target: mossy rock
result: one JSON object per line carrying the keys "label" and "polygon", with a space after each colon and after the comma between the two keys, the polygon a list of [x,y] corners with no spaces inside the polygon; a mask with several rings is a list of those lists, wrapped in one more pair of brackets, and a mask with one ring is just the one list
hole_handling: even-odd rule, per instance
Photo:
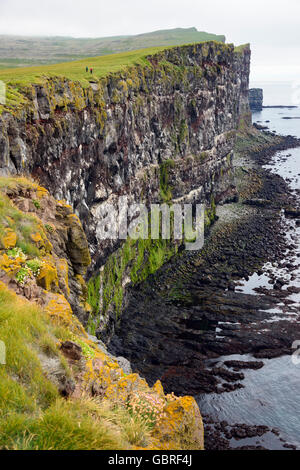
{"label": "mossy rock", "polygon": [[69,229],[69,239],[67,247],[69,255],[75,270],[77,274],[85,274],[87,267],[91,264],[91,259],[87,240],[80,221],[78,217],[74,214],[70,214],[67,218],[67,222]]}

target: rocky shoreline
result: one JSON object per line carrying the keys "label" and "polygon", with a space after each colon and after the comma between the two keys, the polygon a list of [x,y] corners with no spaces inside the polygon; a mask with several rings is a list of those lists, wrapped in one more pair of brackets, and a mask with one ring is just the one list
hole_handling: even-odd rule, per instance
{"label": "rocky shoreline", "polygon": [[[128,306],[110,346],[111,352],[128,357],[134,369],[139,371],[151,383],[160,378],[165,389],[180,394],[223,393],[243,387],[244,371],[249,368],[258,369],[264,366],[262,359],[273,358],[292,353],[291,344],[300,337],[300,329],[297,312],[290,297],[291,293],[299,293],[297,287],[284,288],[285,281],[273,275],[271,270],[265,273],[264,268],[266,262],[273,263],[286,259],[281,264],[286,267],[289,263],[286,249],[292,255],[295,248],[293,240],[286,241],[286,223],[297,223],[296,197],[282,178],[262,168],[277,151],[299,146],[299,141],[290,135],[261,149],[254,147],[253,151],[238,153],[235,163],[236,181],[240,196],[240,201],[219,206],[217,213],[219,219],[214,225],[201,252],[185,252],[172,260],[144,283],[131,289]],[[231,438],[241,438],[241,448],[264,448],[263,444],[253,438],[268,433],[278,440],[282,448],[294,448],[277,437],[278,432],[263,426],[249,426],[242,424],[231,426],[219,423],[209,417],[204,416],[206,431],[206,449],[231,449]],[[261,275],[268,274],[273,284],[250,294],[239,292],[239,281],[248,279],[254,273]],[[218,357],[234,354],[252,354],[254,360],[218,363]],[[268,322],[279,303],[284,305],[281,313],[277,313],[278,321]],[[293,319],[285,317],[285,311],[294,312]],[[284,209],[288,218],[283,221]]]}

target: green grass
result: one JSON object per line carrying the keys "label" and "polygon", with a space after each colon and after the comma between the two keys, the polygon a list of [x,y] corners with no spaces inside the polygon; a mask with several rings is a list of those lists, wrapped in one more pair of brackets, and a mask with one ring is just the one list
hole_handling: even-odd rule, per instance
{"label": "green grass", "polygon": [[[110,73],[116,72],[134,65],[148,65],[146,57],[154,54],[166,48],[163,47],[151,48],[117,54],[90,58],[72,62],[61,63],[53,65],[47,65],[36,67],[27,67],[15,69],[11,69],[0,70],[0,79],[8,84],[26,84],[37,83],[43,80],[43,77],[59,76],[67,78],[74,81],[79,81],[83,87],[89,86],[90,81],[100,78]],[[94,70],[93,75],[86,73],[85,69],[87,65]]]}
{"label": "green grass", "polygon": [[12,450],[129,450],[131,445],[142,445],[146,442],[150,432],[141,420],[138,421],[130,416],[128,412],[119,408],[106,405],[90,399],[67,402],[60,398],[40,416],[27,416],[14,413],[7,417],[5,421],[0,422],[0,448]]}
{"label": "green grass", "polygon": [[133,36],[119,36],[100,38],[38,37],[26,37],[0,36],[0,69],[4,67],[15,67],[48,64],[77,60],[85,58],[95,57],[140,49],[156,47],[167,47],[191,43],[197,43],[205,41],[213,40],[221,42],[225,42],[225,36],[198,31],[194,28],[176,28],[168,30],[161,30]]}
{"label": "green grass", "polygon": [[250,44],[248,43],[241,45],[235,47],[234,51],[240,53],[242,53],[245,49],[250,47]]}
{"label": "green grass", "polygon": [[[84,396],[80,399],[67,400],[59,396],[57,389],[46,377],[39,358],[39,353],[60,358],[63,367],[67,368],[55,337],[57,331],[38,305],[23,300],[0,283],[0,339],[6,344],[6,365],[0,365],[0,449],[25,450],[106,450],[128,449],[133,445],[142,445],[149,439],[150,433],[143,420],[136,416],[132,417],[126,409],[109,402],[102,402]],[[63,332],[68,337],[68,330]]]}
{"label": "green grass", "polygon": [[[84,108],[87,98],[90,98],[90,92],[93,94],[91,87],[91,82],[96,82],[109,75],[115,73],[121,75],[123,70],[125,76],[129,69],[138,65],[142,67],[150,66],[149,57],[165,50],[177,46],[158,46],[145,49],[130,51],[97,57],[90,57],[85,59],[48,65],[27,67],[0,69],[0,80],[6,84],[6,105],[0,105],[0,116],[5,109],[12,113],[17,117],[21,117],[25,108],[29,117],[34,112],[32,99],[34,95],[33,84],[39,84],[44,86],[46,94],[53,96],[51,112],[58,106],[64,109],[68,107],[68,93],[65,93],[64,97],[59,97],[57,103],[55,104],[56,95],[52,93],[53,89],[53,83],[51,79],[62,82],[66,79],[70,80],[69,86],[72,97],[72,102],[76,109],[80,110]],[[186,123],[181,121],[181,126],[178,138],[178,146],[188,137]],[[218,49],[218,53],[222,53],[222,48],[226,49],[229,46],[221,42],[211,41],[206,44],[214,44]],[[117,103],[119,99],[120,91],[116,89],[112,99]],[[99,121],[102,125],[105,118],[105,109],[99,114]],[[160,63],[165,66],[168,64],[161,54]],[[93,74],[86,72],[86,66],[93,69]],[[186,44],[186,46],[192,46],[197,43]],[[127,88],[127,82],[124,86]],[[176,68],[175,64],[172,69]]]}
{"label": "green grass", "polygon": [[47,333],[47,326],[39,309],[36,305],[21,301],[16,295],[6,289],[2,283],[0,285],[0,337],[6,346],[6,365],[0,365],[0,416],[3,420],[12,410],[26,413],[35,411],[38,407],[43,408],[55,401],[58,394],[53,384],[47,380],[43,373],[36,351],[39,343],[39,339]]}
{"label": "green grass", "polygon": [[[83,87],[89,86],[90,82],[98,79],[111,73],[117,72],[130,66],[137,65],[149,65],[147,58],[148,57],[168,48],[175,47],[174,45],[158,46],[102,56],[94,57],[88,57],[84,59],[68,62],[38,66],[0,69],[0,79],[8,84],[26,84],[37,83],[43,80],[43,77],[51,77],[58,76],[65,77],[73,81],[79,81]],[[86,66],[93,68],[93,75],[86,71]],[[187,41],[186,45],[193,44]]]}

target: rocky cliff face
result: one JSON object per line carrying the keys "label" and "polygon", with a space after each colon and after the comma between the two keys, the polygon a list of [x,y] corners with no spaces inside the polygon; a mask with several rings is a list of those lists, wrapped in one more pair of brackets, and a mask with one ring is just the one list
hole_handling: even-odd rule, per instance
{"label": "rocky cliff face", "polygon": [[263,89],[257,88],[253,88],[249,90],[249,101],[250,109],[253,110],[260,111],[262,110],[263,102]]}
{"label": "rocky cliff face", "polygon": [[[16,292],[29,300],[47,303],[53,300],[51,296],[45,295],[46,291],[57,294],[57,298],[64,296],[71,306],[74,313],[83,322],[87,321],[90,308],[87,303],[87,287],[83,277],[91,261],[88,245],[82,226],[78,218],[73,212],[72,208],[62,201],[56,201],[46,189],[28,180],[19,178],[1,178],[1,199],[5,195],[13,206],[15,211],[9,206],[4,209],[8,220],[0,221],[0,279],[6,281]],[[26,264],[26,255],[34,258]],[[17,274],[17,280],[13,277]]]}
{"label": "rocky cliff face", "polygon": [[[0,120],[0,153],[2,174],[28,172],[37,177],[57,197],[72,205],[82,222],[90,244],[92,259],[92,272],[107,265],[108,257],[120,247],[119,240],[102,240],[99,235],[101,227],[99,216],[103,202],[117,205],[119,196],[127,195],[129,203],[144,201],[147,205],[153,202],[181,199],[185,201],[206,202],[208,218],[213,216],[214,203],[235,195],[235,190],[231,174],[231,154],[235,139],[235,131],[241,119],[249,120],[248,89],[250,50],[247,45],[236,49],[231,45],[210,42],[196,45],[172,48],[147,58],[144,66],[136,66],[97,80],[87,89],[81,88],[79,84],[60,78],[45,79],[43,84],[34,85],[23,90],[24,104],[14,113],[3,111]],[[113,262],[100,281],[97,277],[92,285],[91,301],[96,312],[105,304],[122,304],[121,291],[128,277],[136,282],[140,279],[141,265],[135,265],[132,250],[128,259],[130,269],[124,262],[124,252],[119,251],[120,271]],[[151,254],[151,247],[136,248],[143,259]],[[156,256],[149,272],[164,262],[164,256],[158,261]]]}

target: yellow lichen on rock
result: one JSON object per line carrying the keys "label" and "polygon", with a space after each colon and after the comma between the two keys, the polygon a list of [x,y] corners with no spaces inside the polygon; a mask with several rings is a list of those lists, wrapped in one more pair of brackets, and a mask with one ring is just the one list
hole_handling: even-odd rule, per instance
{"label": "yellow lichen on rock", "polygon": [[71,307],[69,303],[62,294],[58,294],[48,293],[47,298],[45,311],[49,315],[51,319],[56,325],[60,325],[69,328],[72,333],[83,335],[86,339],[88,337],[82,325],[77,318],[73,315]]}
{"label": "yellow lichen on rock", "polygon": [[[142,413],[144,403],[148,410],[153,406],[154,421],[155,423],[151,433],[151,439],[143,450],[204,450],[204,433],[202,420],[198,406],[194,398],[188,396],[179,398],[172,395],[165,395],[161,382],[157,381],[151,389],[145,380],[137,374],[126,375],[121,368],[104,353],[96,350],[96,357],[86,363],[86,370],[83,379],[83,385],[86,391],[91,390],[103,399],[127,406],[131,404],[134,412]],[[134,406],[135,403],[142,404],[141,406]]]}
{"label": "yellow lichen on rock", "polygon": [[31,234],[31,240],[40,248],[42,246],[43,240],[41,234],[38,232]]}
{"label": "yellow lichen on rock", "polygon": [[16,245],[17,240],[17,236],[15,232],[11,229],[10,228],[6,228],[4,231],[4,233],[0,238],[0,248],[5,249],[10,249],[15,247]]}
{"label": "yellow lichen on rock", "polygon": [[36,191],[37,196],[40,200],[41,199],[44,197],[49,195],[49,194],[48,190],[43,187],[39,186],[38,187]]}
{"label": "yellow lichen on rock", "polygon": [[152,388],[154,392],[155,392],[160,396],[164,396],[164,390],[162,385],[160,381],[158,380],[154,385]]}
{"label": "yellow lichen on rock", "polygon": [[70,292],[68,274],[69,270],[67,260],[63,258],[60,259],[55,262],[56,266],[59,285],[63,291],[65,291],[69,298]]}
{"label": "yellow lichen on rock", "polygon": [[70,206],[70,205],[65,202],[67,201],[62,200],[58,200],[57,203],[61,208],[67,209],[69,213],[72,213],[73,211],[72,206]]}
{"label": "yellow lichen on rock", "polygon": [[16,274],[19,270],[20,269],[23,262],[23,259],[20,258],[12,259],[5,253],[4,253],[0,255],[0,270],[2,270],[7,274],[12,276]]}
{"label": "yellow lichen on rock", "polygon": [[53,249],[52,245],[48,239],[41,224],[39,224],[38,229],[38,231],[31,234],[31,239],[35,244],[40,251],[45,254],[47,253],[51,253]]}
{"label": "yellow lichen on rock", "polygon": [[154,429],[153,436],[153,443],[156,449],[165,450],[204,450],[204,432],[203,423],[197,403],[193,397],[186,396],[184,397],[176,398],[166,405],[164,409],[164,416],[160,422],[160,426]]}
{"label": "yellow lichen on rock", "polygon": [[50,290],[58,287],[58,277],[56,268],[52,257],[48,256],[47,258],[43,258],[42,263],[40,270],[40,272],[37,278],[37,283],[39,286],[44,288],[45,290],[50,291]]}

